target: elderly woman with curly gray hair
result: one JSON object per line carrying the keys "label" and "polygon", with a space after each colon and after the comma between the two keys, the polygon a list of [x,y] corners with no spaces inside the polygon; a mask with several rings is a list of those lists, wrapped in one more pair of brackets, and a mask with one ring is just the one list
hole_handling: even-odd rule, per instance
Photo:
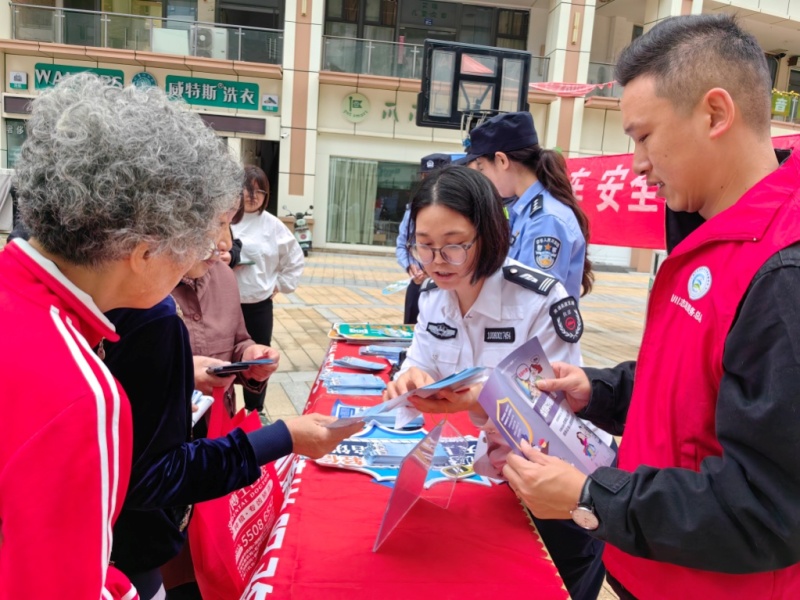
{"label": "elderly woman with curly gray hair", "polygon": [[112,526],[122,506],[130,473],[132,440],[131,413],[125,394],[102,362],[102,341],[118,339],[104,312],[117,307],[149,308],[167,296],[190,266],[208,252],[221,216],[237,202],[242,180],[242,169],[198,116],[156,89],[116,88],[91,75],[81,73],[36,97],[15,178],[21,217],[31,236],[29,241],[15,239],[0,252],[0,328],[4,336],[0,362],[0,598],[136,598],[134,587],[110,563]]}

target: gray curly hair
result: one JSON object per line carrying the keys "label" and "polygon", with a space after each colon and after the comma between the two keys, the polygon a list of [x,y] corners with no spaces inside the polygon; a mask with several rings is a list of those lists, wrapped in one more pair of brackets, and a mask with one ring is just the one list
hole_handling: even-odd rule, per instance
{"label": "gray curly hair", "polygon": [[66,79],[34,100],[27,136],[15,174],[21,220],[45,250],[76,265],[96,267],[101,263],[126,257],[141,242],[150,244],[152,253],[165,253],[177,261],[187,260],[208,247],[220,215],[237,205],[243,181],[243,169],[200,117],[156,88],[117,87],[87,72]]}

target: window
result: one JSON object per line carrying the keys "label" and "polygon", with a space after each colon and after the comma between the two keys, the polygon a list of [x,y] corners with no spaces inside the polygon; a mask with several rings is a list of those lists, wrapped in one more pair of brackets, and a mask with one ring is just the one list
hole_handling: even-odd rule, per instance
{"label": "window", "polygon": [[347,158],[331,157],[329,188],[327,242],[394,246],[405,208],[411,197],[411,190],[418,177],[418,164],[388,162]]}
{"label": "window", "polygon": [[527,43],[529,16],[527,11],[500,9],[498,13],[497,38],[496,47],[524,50],[527,50]]}

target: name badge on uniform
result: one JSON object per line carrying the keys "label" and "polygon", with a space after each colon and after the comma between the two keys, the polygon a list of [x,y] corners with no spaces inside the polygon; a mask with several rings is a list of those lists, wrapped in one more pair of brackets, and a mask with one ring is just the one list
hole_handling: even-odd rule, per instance
{"label": "name badge on uniform", "polygon": [[577,343],[580,339],[582,335],[584,327],[581,315],[579,311],[577,302],[571,295],[550,306],[549,310],[556,333],[563,340],[569,343]]}
{"label": "name badge on uniform", "polygon": [[512,326],[508,328],[485,328],[484,342],[489,343],[511,343],[515,342],[515,330]]}
{"label": "name badge on uniform", "polygon": [[544,236],[535,238],[534,245],[534,258],[537,266],[545,270],[552,268],[556,261],[561,247],[561,240],[552,236]]}
{"label": "name badge on uniform", "polygon": [[457,329],[450,326],[444,323],[428,323],[426,331],[438,339],[445,340],[455,338],[457,334]]}

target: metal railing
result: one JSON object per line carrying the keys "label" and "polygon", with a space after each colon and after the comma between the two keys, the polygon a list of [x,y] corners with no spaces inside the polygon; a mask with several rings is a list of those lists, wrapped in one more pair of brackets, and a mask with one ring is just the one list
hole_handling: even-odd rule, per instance
{"label": "metal railing", "polygon": [[[418,79],[422,77],[423,45],[363,39],[345,38],[325,35],[323,38],[321,70],[327,71]],[[532,57],[530,78],[531,82],[547,81],[549,57]]]}
{"label": "metal railing", "polygon": [[[596,84],[608,83],[614,81],[614,76],[615,64],[594,62],[590,62],[587,83]],[[586,95],[587,98],[593,96],[621,98],[623,89],[620,85],[614,82],[612,86],[606,86],[601,89],[599,88],[592,91]]]}
{"label": "metal railing", "polygon": [[146,17],[116,13],[67,9],[11,3],[12,27],[13,39],[107,48],[146,51],[229,60],[238,60],[281,65],[283,52],[283,32],[278,30],[225,25],[173,18]]}

